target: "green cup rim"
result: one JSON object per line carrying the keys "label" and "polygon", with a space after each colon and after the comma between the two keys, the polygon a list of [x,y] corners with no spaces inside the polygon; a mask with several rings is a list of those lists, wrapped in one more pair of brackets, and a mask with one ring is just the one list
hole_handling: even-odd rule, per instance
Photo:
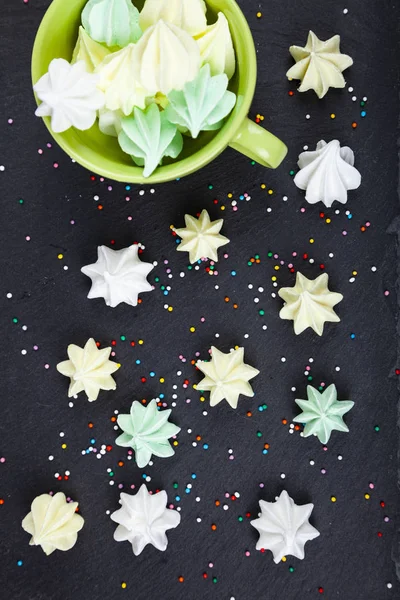
{"label": "green cup rim", "polygon": [[[98,164],[90,158],[85,151],[85,146],[75,147],[63,133],[56,133],[52,131],[49,117],[43,117],[45,125],[56,142],[70,157],[90,171],[106,178],[127,183],[154,184],[178,179],[199,170],[220,155],[233,139],[237,131],[247,116],[254,94],[257,75],[257,66],[256,55],[253,38],[246,18],[235,0],[223,0],[229,7],[227,17],[232,34],[236,55],[237,63],[244,65],[240,68],[239,77],[246,77],[245,87],[246,93],[238,96],[236,105],[225,124],[210,142],[190,156],[167,165],[161,166],[149,177],[145,178],[142,174],[142,168],[121,163],[119,168],[110,168],[100,164],[103,159],[100,155]],[[46,43],[47,31],[53,28],[53,23],[59,9],[66,1],[70,3],[81,0],[53,0],[46,12],[41,22],[35,38],[32,54],[31,73],[33,85],[47,71],[48,65],[43,65],[41,58],[41,49]],[[245,55],[239,53],[235,41],[237,36],[245,39]],[[35,93],[36,104],[41,103]]]}

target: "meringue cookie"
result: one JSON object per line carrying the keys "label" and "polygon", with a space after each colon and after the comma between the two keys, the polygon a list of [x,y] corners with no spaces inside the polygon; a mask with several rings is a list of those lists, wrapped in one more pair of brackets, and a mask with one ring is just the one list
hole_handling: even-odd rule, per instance
{"label": "meringue cookie", "polygon": [[206,15],[206,6],[204,0],[146,0],[140,15],[139,23],[143,31],[153,25],[161,19],[166,22],[171,23],[184,30],[192,36],[202,33],[206,28],[207,24]]}
{"label": "meringue cookie", "polygon": [[335,200],[343,204],[347,203],[347,191],[357,189],[361,183],[361,176],[359,172],[354,166],[354,152],[348,147],[341,148],[339,140],[333,140],[327,144],[323,139],[317,145],[315,151],[302,152],[299,156],[298,165],[301,169],[294,178],[295,185],[306,192],[305,198],[311,205],[321,201],[326,207],[330,208]]}
{"label": "meringue cookie", "polygon": [[299,272],[296,273],[296,285],[291,288],[282,288],[278,291],[278,295],[285,301],[285,305],[281,310],[279,314],[280,318],[294,321],[294,331],[297,336],[310,326],[320,336],[323,334],[324,322],[340,322],[340,319],[332,308],[343,299],[343,294],[332,292],[328,289],[328,273],[323,273],[314,280],[310,280],[304,276]]}
{"label": "meringue cookie", "polygon": [[92,285],[87,298],[104,298],[107,306],[115,307],[124,302],[132,306],[136,306],[138,302],[138,297],[140,293],[152,291],[152,287],[146,278],[154,266],[150,263],[142,262],[138,255],[138,245],[135,244],[121,250],[113,250],[105,246],[98,246],[98,262],[82,267],[81,271],[92,280]]}
{"label": "meringue cookie", "polygon": [[64,493],[58,492],[53,496],[49,494],[42,494],[34,499],[31,506],[31,512],[23,519],[22,524],[23,529],[32,535],[29,545],[40,545],[47,556],[56,550],[67,551],[73,547],[77,540],[77,534],[82,528],[84,524],[84,519],[79,515],[75,513],[78,506],[77,502],[67,502]]}
{"label": "meringue cookie", "polygon": [[132,544],[133,553],[137,556],[142,552],[146,545],[150,544],[160,551],[165,551],[169,542],[165,532],[179,525],[181,517],[178,511],[166,508],[168,497],[164,490],[153,494],[149,493],[145,484],[142,485],[136,495],[132,495],[121,492],[119,501],[121,508],[110,515],[111,519],[119,524],[114,533],[114,538],[117,542],[128,541]]}
{"label": "meringue cookie", "polygon": [[198,383],[196,388],[205,391],[210,391],[210,406],[214,406],[220,403],[225,398],[232,408],[237,409],[238,399],[240,394],[250,397],[254,396],[253,390],[248,381],[259,374],[259,371],[251,366],[244,363],[244,348],[239,348],[227,354],[223,353],[213,346],[211,348],[212,359],[208,362],[204,361],[197,361],[196,367],[205,374],[205,378]]}
{"label": "meringue cookie", "polygon": [[123,114],[118,111],[111,111],[103,109],[99,111],[99,127],[100,131],[106,135],[114,137],[118,137],[119,134],[122,128],[121,123],[122,117],[123,119]]}
{"label": "meringue cookie", "polygon": [[235,54],[228,22],[224,14],[219,11],[217,22],[211,25],[200,35],[195,38],[200,50],[202,64],[209,63],[212,75],[217,75],[225,73],[230,80],[235,71]]}
{"label": "meringue cookie", "polygon": [[48,72],[40,78],[33,88],[39,98],[42,102],[36,110],[35,115],[41,117],[50,116],[52,130],[56,133],[61,133],[73,126],[80,130],[89,129],[95,122],[98,110],[104,106],[104,94],[96,87],[98,80],[98,76],[87,72],[84,61],[80,61],[72,65],[62,58],[51,60]]}
{"label": "meringue cookie", "polygon": [[131,156],[132,160],[139,166],[144,166],[143,173],[143,177],[149,177],[161,162],[165,156],[176,158],[182,150],[183,146],[183,138],[176,125],[169,122],[165,111],[160,111],[158,107],[155,103],[151,103],[144,112],[135,107],[132,117],[123,119],[121,122],[122,129],[118,136],[118,141],[123,151]]}
{"label": "meringue cookie", "polygon": [[96,68],[110,52],[108,49],[92,39],[86,32],[83,27],[79,26],[78,39],[73,54],[71,64],[73,64],[81,60],[85,63],[86,70],[90,73],[94,72]]}
{"label": "meringue cookie", "polygon": [[136,7],[132,4],[131,0],[89,0],[84,8],[82,12],[82,23],[85,29],[93,40],[104,43],[111,48],[116,46],[123,47],[130,43],[136,42],[140,37],[142,32],[139,25],[139,13]]}
{"label": "meringue cookie", "polygon": [[307,400],[299,399],[295,400],[296,404],[302,409],[301,413],[293,419],[294,422],[301,423],[305,425],[302,435],[306,437],[313,435],[317,436],[319,440],[322,444],[327,444],[333,430],[344,432],[348,432],[349,430],[343,419],[343,415],[350,411],[354,405],[354,401],[338,401],[336,386],[333,383],[321,392],[311,386],[307,386]]}
{"label": "meringue cookie", "polygon": [[168,440],[179,433],[180,428],[167,420],[171,413],[171,409],[159,411],[157,405],[157,400],[153,399],[147,406],[143,406],[139,401],[133,401],[129,414],[119,414],[117,420],[118,426],[124,431],[115,441],[116,444],[123,447],[131,447],[135,452],[135,459],[139,468],[143,468],[150,462],[152,455],[163,458],[171,457],[175,454],[174,450]]}
{"label": "meringue cookie", "polygon": [[111,351],[111,347],[100,349],[97,346],[94,339],[90,338],[83,348],[73,344],[70,344],[67,349],[69,360],[61,362],[57,366],[58,372],[70,378],[70,384],[68,394],[69,398],[83,391],[85,392],[90,402],[97,400],[98,395],[100,390],[116,390],[116,385],[115,380],[111,376],[121,365],[109,360]]}
{"label": "meringue cookie", "polygon": [[148,91],[148,95],[155,95],[158,91],[166,95],[172,90],[181,90],[186,82],[195,78],[199,70],[200,64],[200,52],[197,44],[189,34],[172,24],[159,20],[155,25],[146,30],[136,46],[135,78]]}
{"label": "meringue cookie", "polygon": [[256,546],[257,550],[271,550],[276,564],[280,562],[284,556],[290,555],[303,560],[305,555],[304,548],[306,542],[314,539],[321,534],[308,522],[313,509],[314,504],[297,505],[284,489],[275,502],[259,501],[260,509],[259,518],[251,521],[251,525],[259,532],[260,536]]}
{"label": "meringue cookie", "polygon": [[108,55],[96,69],[99,79],[97,87],[105,93],[105,107],[110,111],[120,110],[127,116],[131,114],[135,105],[143,109],[146,104],[146,96],[150,94],[135,80],[134,71],[137,62],[136,47],[134,44],[130,44],[121,50]]}
{"label": "meringue cookie", "polygon": [[203,209],[198,219],[188,214],[184,216],[186,227],[184,228],[174,229],[175,233],[183,239],[177,247],[177,251],[187,251],[189,254],[189,259],[192,264],[203,258],[207,258],[216,262],[218,261],[217,249],[222,246],[228,244],[230,240],[219,233],[223,225],[223,219],[219,219],[215,221],[211,222],[210,217],[207,211]]}
{"label": "meringue cookie", "polygon": [[321,40],[310,30],[306,46],[304,48],[297,46],[291,46],[289,50],[296,63],[288,71],[286,75],[289,79],[297,79],[301,80],[301,84],[298,90],[304,92],[312,88],[320,99],[324,97],[330,87],[337,88],[344,88],[346,83],[344,78],[342,72],[354,63],[351,57],[340,52],[340,36],[336,35],[324,42]]}

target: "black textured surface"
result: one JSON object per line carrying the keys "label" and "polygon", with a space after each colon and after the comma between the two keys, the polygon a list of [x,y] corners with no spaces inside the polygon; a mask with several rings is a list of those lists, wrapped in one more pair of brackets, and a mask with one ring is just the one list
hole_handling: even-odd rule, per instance
{"label": "black textured surface", "polygon": [[[30,83],[30,54],[35,32],[49,2],[45,0],[2,0],[1,147],[2,251],[2,380],[0,434],[0,496],[5,501],[0,507],[0,597],[9,600],[93,600],[129,598],[164,600],[301,600],[317,598],[352,600],[394,600],[400,593],[391,556],[395,550],[397,419],[395,299],[396,239],[385,232],[399,211],[396,190],[397,47],[396,26],[399,10],[394,1],[281,0],[240,2],[252,28],[258,51],[259,79],[251,115],[265,114],[264,125],[286,141],[290,152],[283,166],[273,173],[228,150],[205,170],[178,182],[157,186],[154,193],[94,179],[53,145],[42,122],[35,118]],[[169,407],[174,400],[173,420],[182,427],[175,456],[140,471],[132,461],[118,467],[126,452],[115,447],[98,461],[94,453],[82,456],[81,451],[91,446],[114,445],[113,410],[126,411],[133,399],[150,398],[163,393]],[[180,527],[170,532],[168,550],[163,554],[150,547],[134,558],[129,545],[112,541],[114,527],[105,511],[117,509],[118,483],[140,485],[143,471],[150,476],[149,489],[164,488],[173,503],[178,481],[182,519]],[[353,149],[364,181],[340,213],[307,205],[289,174],[304,146],[335,138]],[[89,282],[79,268],[95,260],[97,245],[112,243],[119,249],[137,240],[145,245],[144,260],[159,262],[149,278],[157,288],[136,309],[124,305],[112,311],[100,300],[86,300]],[[306,560],[290,559],[275,566],[270,553],[255,552],[257,534],[244,514],[256,517],[259,498],[270,500],[285,487],[297,503],[314,502],[312,522],[322,534],[306,546]],[[287,48],[292,44],[304,45],[310,27],[322,39],[341,33],[343,51],[353,56],[355,65],[344,74],[358,101],[346,90],[333,90],[320,102],[312,92],[290,96],[285,72],[292,63]],[[277,276],[278,287],[294,284],[287,264],[291,262],[307,276],[316,277],[323,262],[332,289],[345,294],[338,310],[342,323],[328,326],[322,339],[309,332],[295,338],[291,324],[278,318],[280,302],[270,277]],[[244,345],[247,361],[262,371],[254,381],[255,399],[241,399],[237,412],[222,404],[211,410],[192,386],[200,379],[190,362],[198,351],[203,359],[212,343],[226,351],[235,344]],[[29,536],[19,527],[35,495],[57,489],[78,500],[86,523],[73,550],[46,557],[40,548],[28,547]],[[91,335],[105,345],[116,339],[116,359],[122,363],[115,392],[103,393],[93,405],[81,397],[68,407],[67,380],[56,372],[56,364],[65,358],[68,343],[83,344]],[[304,397],[307,380],[302,373],[308,364],[315,382],[336,382],[340,397],[357,403],[347,418],[350,434],[334,434],[325,452],[316,439],[303,439],[281,423],[297,414],[294,397]],[[194,213],[203,208],[226,219],[223,231],[231,240],[213,278],[201,269],[188,271],[185,254],[176,252],[169,225],[182,226],[184,212]],[[367,117],[361,120],[359,100],[367,95]],[[69,481],[57,481],[53,474],[70,471]],[[249,267],[247,261],[258,252],[262,262]],[[238,202],[238,211],[233,213],[228,193]],[[172,286],[168,296],[163,295],[160,285]],[[245,191],[252,197],[248,202],[238,199]],[[278,260],[266,257],[269,250],[280,255]],[[265,442],[270,444],[269,455],[261,454]],[[241,493],[235,502],[223,495]],[[188,482],[194,484],[190,495],[184,492]]]}

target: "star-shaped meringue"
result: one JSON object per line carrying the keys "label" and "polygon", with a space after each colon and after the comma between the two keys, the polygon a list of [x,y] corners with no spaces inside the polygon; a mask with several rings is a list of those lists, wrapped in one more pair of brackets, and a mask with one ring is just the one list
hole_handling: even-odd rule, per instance
{"label": "star-shaped meringue", "polygon": [[138,255],[138,245],[135,244],[121,250],[113,250],[105,246],[98,246],[98,262],[82,267],[81,271],[92,279],[92,286],[88,294],[89,299],[103,297],[107,306],[115,307],[124,302],[132,306],[136,306],[138,302],[138,297],[140,293],[152,291],[153,288],[146,278],[154,266],[150,263],[142,262]]}
{"label": "star-shaped meringue", "polygon": [[29,545],[41,546],[46,555],[49,555],[56,550],[66,551],[72,548],[75,544],[77,540],[77,535],[84,525],[84,519],[76,513],[78,502],[67,502],[66,497],[64,493],[58,492],[53,496],[49,494],[42,494],[34,499],[31,505],[31,512],[22,520],[22,528],[32,535]]}
{"label": "star-shaped meringue", "polygon": [[171,409],[159,411],[157,405],[157,400],[153,399],[147,406],[143,406],[140,402],[134,401],[131,407],[130,414],[120,414],[117,419],[118,426],[124,431],[116,440],[116,444],[123,447],[130,447],[134,449],[136,462],[139,468],[143,468],[150,462],[152,455],[164,458],[173,456],[175,452],[168,440],[179,433],[180,428],[167,420],[171,413]]}
{"label": "star-shaped meringue", "polygon": [[83,348],[73,344],[70,344],[67,349],[69,360],[61,362],[57,366],[57,370],[62,374],[70,378],[70,384],[67,396],[71,397],[83,391],[85,392],[90,402],[96,400],[100,390],[116,390],[116,384],[111,374],[118,370],[120,365],[109,360],[111,348],[98,349],[94,339],[90,338]]}
{"label": "star-shaped meringue", "polygon": [[257,529],[260,535],[259,539],[256,545],[256,550],[271,550],[276,564],[284,557],[288,555],[295,556],[301,560],[305,557],[304,548],[307,541],[314,539],[320,535],[317,529],[312,526],[308,521],[314,507],[314,504],[296,505],[293,500],[285,490],[278,496],[275,502],[267,502],[263,500],[259,501],[261,512],[258,519],[251,521],[251,525]]}
{"label": "star-shaped meringue", "polygon": [[294,321],[294,331],[297,336],[310,326],[320,337],[323,332],[325,322],[340,322],[340,319],[332,308],[343,299],[342,294],[330,291],[328,288],[328,273],[323,273],[314,280],[310,280],[304,276],[299,272],[297,272],[295,286],[291,288],[281,288],[277,293],[286,302],[279,314],[280,318]]}
{"label": "star-shaped meringue", "polygon": [[160,551],[166,551],[168,542],[166,531],[178,526],[181,518],[178,511],[166,508],[167,502],[167,494],[164,490],[154,494],[149,493],[145,484],[142,485],[136,495],[121,493],[119,501],[121,505],[120,509],[111,514],[111,519],[119,524],[114,533],[114,538],[117,542],[128,541],[132,544],[133,553],[138,556],[147,544],[151,544]]}
{"label": "star-shaped meringue", "polygon": [[98,76],[87,72],[85,62],[81,61],[71,65],[63,58],[52,59],[47,73],[40,78],[33,88],[38,97],[42,102],[36,110],[35,115],[43,117],[47,116],[51,117],[51,127],[54,132],[59,133],[64,132],[72,126],[80,130],[86,130],[93,126],[97,115],[97,110],[104,106],[104,94],[97,88]]}
{"label": "star-shaped meringue", "polygon": [[324,97],[330,87],[339,88],[344,88],[346,83],[344,78],[342,72],[354,63],[351,57],[340,52],[340,36],[336,35],[326,41],[322,41],[310,30],[307,42],[306,47],[292,46],[288,49],[296,62],[288,71],[286,75],[290,79],[298,79],[302,81],[298,91],[303,92],[313,89],[320,99]]}
{"label": "star-shaped meringue", "polygon": [[321,443],[326,444],[329,440],[333,430],[344,432],[348,432],[349,430],[343,419],[343,415],[350,411],[354,405],[354,401],[338,401],[336,386],[331,383],[322,393],[311,386],[307,386],[307,392],[308,400],[298,399],[295,400],[296,404],[304,411],[293,419],[294,422],[305,424],[302,436],[307,437],[311,435],[316,435]]}
{"label": "star-shaped meringue", "polygon": [[229,243],[229,239],[219,233],[223,225],[223,219],[219,219],[211,222],[209,214],[207,210],[203,209],[198,219],[188,214],[184,215],[186,227],[174,230],[177,235],[183,239],[177,247],[177,251],[185,251],[189,252],[189,259],[192,264],[203,258],[207,258],[216,262],[218,261],[217,249],[222,246]]}
{"label": "star-shaped meringue", "polygon": [[244,348],[240,347],[232,352],[225,354],[213,346],[211,348],[212,359],[208,362],[204,361],[198,361],[196,366],[206,376],[197,385],[197,389],[205,391],[210,391],[210,406],[214,406],[220,403],[224,398],[233,409],[237,409],[239,394],[249,397],[254,397],[254,392],[248,381],[258,375],[259,371],[251,366],[244,363]]}

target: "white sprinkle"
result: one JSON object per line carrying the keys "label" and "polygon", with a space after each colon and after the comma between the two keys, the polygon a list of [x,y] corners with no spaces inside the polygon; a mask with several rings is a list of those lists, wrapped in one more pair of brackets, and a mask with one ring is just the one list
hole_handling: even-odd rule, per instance
{"label": "white sprinkle", "polygon": [[49,455],[48,460],[51,461],[55,458],[54,457],[53,455]]}
{"label": "white sprinkle", "polygon": [[12,293],[7,293],[7,298],[10,299],[12,298]]}
{"label": "white sprinkle", "polygon": [[27,354],[27,350],[26,349],[22,349],[21,352],[22,355],[26,355]]}
{"label": "white sprinkle", "polygon": [[344,9],[343,10],[343,14],[348,14],[348,9],[346,8]]}
{"label": "white sprinkle", "polygon": [[281,362],[284,362],[282,363],[286,362],[286,358],[285,357],[281,357]]}
{"label": "white sprinkle", "polygon": [[282,478],[280,479],[285,479],[286,477],[287,476],[283,473],[281,473],[280,477]]}
{"label": "white sprinkle", "polygon": [[376,272],[377,271],[377,267],[376,266],[372,266],[371,269],[372,272]]}
{"label": "white sprinkle", "polygon": [[310,120],[310,116],[308,113],[306,116],[307,121],[309,118]]}

